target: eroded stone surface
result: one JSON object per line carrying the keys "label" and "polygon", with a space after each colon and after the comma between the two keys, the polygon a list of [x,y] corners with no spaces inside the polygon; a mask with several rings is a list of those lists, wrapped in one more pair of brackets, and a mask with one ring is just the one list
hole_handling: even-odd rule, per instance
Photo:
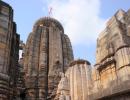
{"label": "eroded stone surface", "polygon": [[76,60],[78,61],[73,61],[70,65],[69,69],[67,70],[65,74],[61,79],[60,83],[59,83],[57,92],[57,96],[55,100],[89,100],[89,93],[90,95],[89,91],[90,92],[92,88],[91,70],[91,67],[89,62],[84,60]]}
{"label": "eroded stone surface", "polygon": [[[119,10],[107,23],[107,25],[105,29],[99,36],[97,40],[96,62],[95,68],[93,71],[93,86],[94,86],[91,98],[96,99],[106,100],[105,97],[112,100],[116,100],[116,98],[123,100],[125,100],[122,98],[125,98],[130,99],[130,97],[123,94],[121,95],[124,95],[124,97],[116,95],[115,97],[111,97],[111,96],[119,93],[123,93],[128,90],[130,89],[130,85],[128,84],[130,81],[130,36],[129,29],[130,21],[129,17],[130,15],[130,11],[126,12],[122,10]],[[127,93],[125,94],[127,95]]]}
{"label": "eroded stone surface", "polygon": [[18,56],[19,50],[19,36],[16,32],[16,25],[14,21],[13,23],[13,11],[11,7],[11,6],[4,2],[0,1],[0,100],[12,100],[16,97],[17,93],[17,78],[18,64],[19,54]]}
{"label": "eroded stone surface", "polygon": [[64,34],[64,31],[62,25],[56,20],[52,18],[46,17],[44,18],[42,18],[37,21],[34,26],[33,31],[29,36],[26,45],[25,50],[24,65],[26,76],[26,80],[27,94],[28,92],[27,98],[35,98],[52,100],[55,96],[58,84],[60,80],[60,72],[64,72],[68,67],[69,61],[70,63],[73,59],[73,54],[71,44],[69,39],[67,35]]}
{"label": "eroded stone surface", "polygon": [[[35,24],[32,31],[29,35],[25,46],[24,42],[20,42],[19,36],[16,32],[16,25],[13,21],[13,11],[10,5],[0,1],[0,100],[19,100],[23,99],[30,100],[129,100],[130,98],[130,10],[126,11],[120,10],[109,20],[105,29],[99,36],[97,40],[96,61],[95,67],[91,71],[91,67],[89,62],[84,60],[78,60],[71,62],[73,59],[73,53],[71,43],[67,35],[65,35],[62,25],[58,21],[54,19],[49,17],[45,17],[38,20]],[[19,53],[19,49],[23,49],[23,54],[18,64]]]}

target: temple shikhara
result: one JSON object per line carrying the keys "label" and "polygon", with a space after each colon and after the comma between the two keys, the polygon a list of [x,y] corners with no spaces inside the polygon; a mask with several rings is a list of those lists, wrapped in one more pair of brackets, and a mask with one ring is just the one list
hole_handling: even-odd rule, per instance
{"label": "temple shikhara", "polygon": [[[0,100],[130,100],[130,10],[127,11],[119,10],[110,18],[106,25],[106,27],[99,35],[97,39],[96,58],[96,62],[93,67],[90,62],[86,60],[82,59],[75,60],[74,57],[71,42],[68,36],[64,33],[64,29],[60,22],[54,18],[48,17],[44,17],[37,20],[33,26],[32,31],[29,35],[27,39],[26,43],[24,43],[20,40],[20,36],[17,32],[17,24],[13,20],[13,8],[8,4],[0,0]],[[19,57],[19,50],[22,50],[22,58]]]}

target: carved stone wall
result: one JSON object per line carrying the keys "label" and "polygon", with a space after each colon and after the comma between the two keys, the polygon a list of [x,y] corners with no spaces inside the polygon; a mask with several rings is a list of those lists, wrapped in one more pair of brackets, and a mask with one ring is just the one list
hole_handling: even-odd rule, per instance
{"label": "carved stone wall", "polygon": [[[25,74],[23,66],[24,60],[23,62],[24,53],[22,53],[22,56],[19,60],[19,64],[17,72],[17,90],[16,88],[17,94],[16,92],[17,95],[16,100],[25,100],[26,96],[25,91],[25,80],[27,79],[24,79]],[[21,48],[23,48],[22,46]]]}
{"label": "carved stone wall", "polygon": [[1,1],[0,2],[0,100],[13,100],[15,98],[16,94],[16,85],[17,79],[16,75],[18,66],[19,50],[19,36],[16,32],[16,25],[13,21],[13,11],[10,5],[7,4]]}
{"label": "carved stone wall", "polygon": [[[10,95],[10,100],[15,99],[17,95],[17,84],[18,76],[19,72],[18,74],[19,66],[18,62],[19,58],[19,43],[20,37],[16,32],[16,25],[14,22],[13,25],[12,30],[13,30],[11,43],[11,47],[10,51],[11,49],[10,54],[10,62],[8,63],[10,63],[8,71],[8,74],[10,78],[9,81]],[[9,98],[7,99],[9,100]]]}
{"label": "carved stone wall", "polygon": [[[97,40],[96,62],[95,68],[93,71],[93,87],[94,85],[93,91],[91,97],[94,99],[108,100],[115,100],[119,99],[124,100],[123,98],[125,98],[130,99],[130,97],[126,94],[130,94],[129,88],[130,90],[130,83],[129,85],[130,79],[130,37],[129,28],[130,22],[129,17],[128,17],[130,13],[122,10],[119,10],[108,22],[106,28],[99,36]],[[127,90],[128,93],[126,93]]]}
{"label": "carved stone wall", "polygon": [[[19,45],[20,36],[16,32],[16,25],[13,21],[13,11],[10,5],[0,0],[0,100],[18,100],[22,99],[31,100],[130,100],[130,9],[126,12],[122,10],[117,11],[117,12],[107,23],[105,30],[99,34],[97,41],[96,60],[95,66],[91,69],[90,62],[83,60],[79,60],[73,61],[73,53],[71,43],[68,37],[64,32],[62,25],[55,19],[49,17],[45,17],[40,19],[35,23],[32,31],[29,35],[25,46],[22,42]],[[24,53],[18,64],[19,54],[19,49],[23,49]]]}
{"label": "carved stone wall", "polygon": [[90,90],[91,92],[92,86],[91,71],[91,67],[89,62],[84,60],[75,60],[77,61],[73,61],[70,65],[70,68],[66,71],[65,76],[63,76],[58,86],[57,95],[55,99],[56,100],[90,100],[89,97],[90,92],[89,94]]}
{"label": "carved stone wall", "polygon": [[52,18],[46,17],[39,19],[35,24],[33,28],[33,32],[31,33],[30,34],[27,41],[25,49],[24,66],[25,71],[27,95],[27,99],[32,100],[32,99],[53,100],[53,99],[55,96],[58,84],[60,80],[60,72],[64,72],[67,68],[68,63],[72,61],[73,60],[73,56],[72,47],[69,39],[67,35],[64,34],[64,31],[62,25],[56,20]]}

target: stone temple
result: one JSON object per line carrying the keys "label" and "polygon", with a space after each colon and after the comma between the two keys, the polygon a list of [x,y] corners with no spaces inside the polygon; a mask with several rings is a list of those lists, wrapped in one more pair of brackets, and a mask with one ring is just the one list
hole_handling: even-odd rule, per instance
{"label": "stone temple", "polygon": [[31,32],[28,38],[25,48],[24,59],[24,63],[26,83],[27,91],[26,89],[28,99],[32,99],[37,98],[41,100],[46,99],[48,99],[49,100],[54,98],[56,93],[58,84],[60,80],[60,74],[65,72],[67,70],[68,66],[69,63],[73,60],[73,56],[72,47],[69,39],[67,35],[64,34],[64,30],[61,24],[56,20],[52,18],[46,17],[39,19],[35,24],[33,28],[33,32]]}
{"label": "stone temple", "polygon": [[[97,39],[96,62],[93,67],[90,62],[82,59],[74,60],[72,46],[69,38],[64,32],[63,27],[60,22],[53,18],[49,17],[44,17],[36,21],[33,27],[32,31],[29,35],[25,44],[20,40],[20,36],[17,32],[17,26],[13,19],[13,11],[12,7],[8,4],[0,0],[0,100],[130,100],[130,9],[126,12],[122,10],[118,10],[111,18],[107,23],[106,28],[99,35]],[[22,50],[22,56],[19,60],[19,50]]]}

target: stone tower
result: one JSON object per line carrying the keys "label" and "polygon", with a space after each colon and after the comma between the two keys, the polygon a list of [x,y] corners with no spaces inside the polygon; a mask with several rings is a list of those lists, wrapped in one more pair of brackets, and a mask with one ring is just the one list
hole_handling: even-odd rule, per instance
{"label": "stone tower", "polygon": [[16,25],[13,21],[13,10],[11,6],[6,3],[2,1],[0,1],[0,100],[14,100],[14,99],[16,96],[16,92],[17,88],[16,87],[18,66],[19,52],[19,36],[16,32]]}
{"label": "stone tower", "polygon": [[69,68],[66,72],[64,76],[62,76],[61,81],[60,81],[58,86],[57,95],[55,99],[56,100],[90,100],[89,98],[90,92],[89,94],[92,85],[91,72],[91,66],[89,62],[85,60],[83,60],[79,59],[81,60],[76,60],[71,63]]}
{"label": "stone tower", "polygon": [[107,23],[107,25],[105,29],[99,36],[97,40],[96,62],[95,69],[94,71],[93,69],[93,81],[94,85],[93,88],[92,99],[101,100],[124,100],[125,99],[129,100],[130,98],[130,74],[130,10],[129,10],[126,12],[122,10],[119,10]]}
{"label": "stone tower", "polygon": [[55,96],[57,88],[60,78],[60,73],[66,71],[68,64],[73,60],[73,56],[72,47],[69,39],[67,35],[64,34],[64,30],[61,24],[56,20],[52,18],[48,17],[45,17],[40,19],[34,24],[33,30],[30,34],[27,40],[25,49],[24,60],[25,77],[26,81],[27,99],[32,100],[47,100],[53,100],[53,99]]}

